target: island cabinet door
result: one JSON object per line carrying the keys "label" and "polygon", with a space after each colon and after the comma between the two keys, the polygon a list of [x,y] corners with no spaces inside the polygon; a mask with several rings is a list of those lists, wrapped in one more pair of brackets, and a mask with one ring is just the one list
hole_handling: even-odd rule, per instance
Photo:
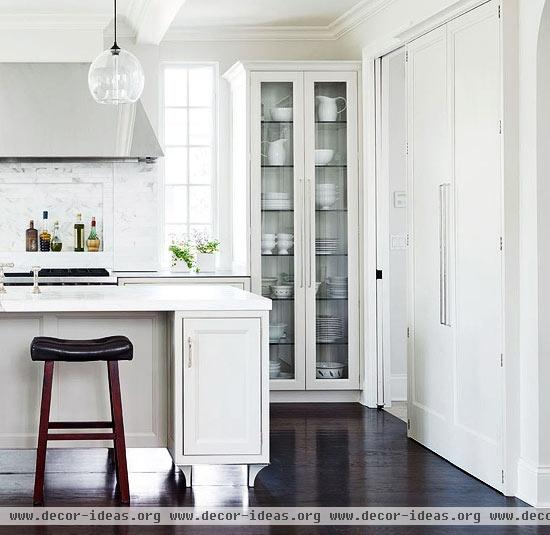
{"label": "island cabinet door", "polygon": [[261,323],[259,318],[237,318],[227,319],[206,318],[202,319],[185,319],[183,329],[183,419],[183,455],[248,455],[261,453]]}

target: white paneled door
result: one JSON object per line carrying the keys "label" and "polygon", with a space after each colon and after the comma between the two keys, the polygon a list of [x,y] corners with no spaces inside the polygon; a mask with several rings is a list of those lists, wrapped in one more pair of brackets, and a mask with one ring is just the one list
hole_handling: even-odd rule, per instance
{"label": "white paneled door", "polygon": [[501,440],[502,285],[501,238],[500,101],[499,19],[496,2],[490,2],[411,42],[408,49],[408,93],[409,185],[411,196],[410,226],[412,242],[410,258],[409,436],[499,490],[503,482]]}

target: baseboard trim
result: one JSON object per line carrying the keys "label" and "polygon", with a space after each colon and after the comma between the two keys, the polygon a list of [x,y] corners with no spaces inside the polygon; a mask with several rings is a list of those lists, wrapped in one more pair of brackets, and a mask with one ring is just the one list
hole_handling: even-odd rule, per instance
{"label": "baseboard trim", "polygon": [[517,497],[528,503],[530,505],[539,508],[550,508],[550,466],[537,466],[521,458],[518,462],[518,478]]}
{"label": "baseboard trim", "polygon": [[390,389],[391,401],[407,401],[407,374],[396,374],[390,376]]}
{"label": "baseboard trim", "polygon": [[270,402],[283,403],[305,403],[309,402],[314,403],[356,402],[360,402],[361,391],[357,390],[352,390],[348,391],[270,391]]}

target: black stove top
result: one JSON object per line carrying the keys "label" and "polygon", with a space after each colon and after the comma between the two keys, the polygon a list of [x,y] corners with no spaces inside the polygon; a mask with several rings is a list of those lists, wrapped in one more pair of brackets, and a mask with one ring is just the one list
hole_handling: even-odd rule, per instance
{"label": "black stove top", "polygon": [[[38,276],[43,278],[50,277],[68,278],[73,277],[83,278],[86,277],[108,277],[109,273],[107,269],[101,268],[47,268],[39,270]],[[32,272],[15,273],[11,272],[12,273],[5,273],[6,278],[11,277],[31,277],[33,276]]]}

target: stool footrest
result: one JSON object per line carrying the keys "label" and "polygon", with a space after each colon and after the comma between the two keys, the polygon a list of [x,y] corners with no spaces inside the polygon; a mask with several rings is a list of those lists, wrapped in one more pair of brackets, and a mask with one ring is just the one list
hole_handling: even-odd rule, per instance
{"label": "stool footrest", "polygon": [[57,434],[47,433],[47,440],[114,440],[115,436],[115,433],[61,433]]}
{"label": "stool footrest", "polygon": [[50,429],[97,429],[95,428],[103,429],[112,428],[114,427],[113,422],[91,421],[93,422],[49,422],[48,427]]}

